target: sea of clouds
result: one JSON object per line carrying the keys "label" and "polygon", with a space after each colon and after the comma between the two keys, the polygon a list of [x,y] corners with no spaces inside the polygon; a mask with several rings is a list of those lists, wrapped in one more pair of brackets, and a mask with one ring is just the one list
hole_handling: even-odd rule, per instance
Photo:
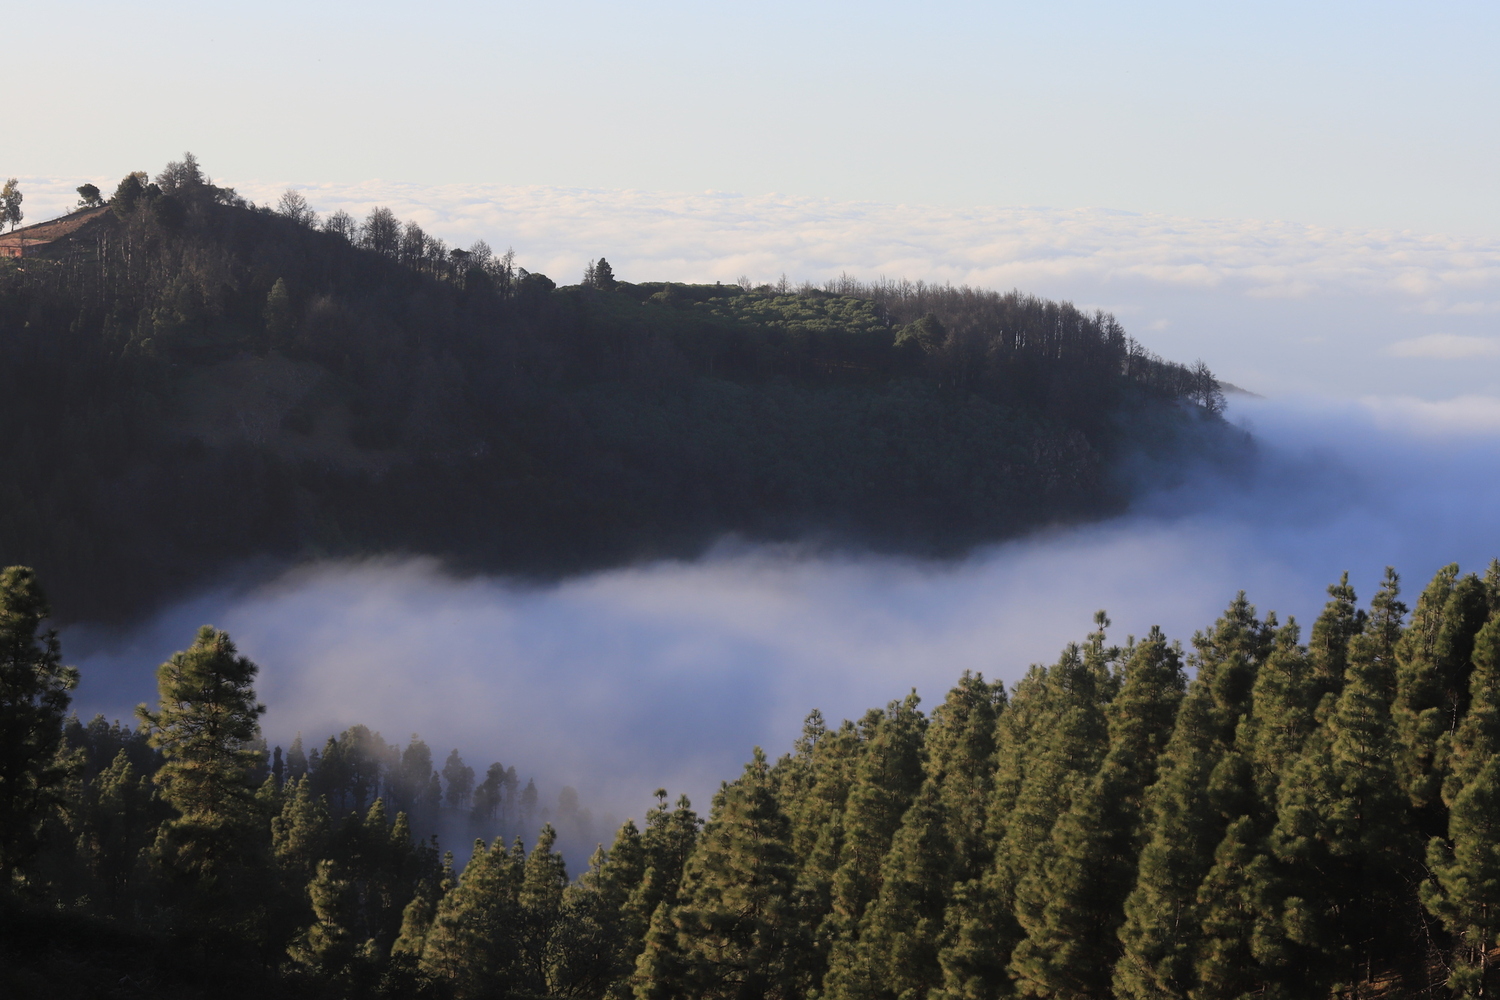
{"label": "sea of clouds", "polygon": [[1235,401],[1230,414],[1256,434],[1262,457],[1249,480],[1202,477],[1142,496],[1131,513],[1102,523],[1051,531],[983,549],[960,561],[935,563],[726,541],[703,559],[620,568],[538,588],[499,578],[455,577],[430,560],[308,564],[250,589],[223,589],[171,609],[127,636],[77,628],[64,636],[65,650],[85,673],[77,707],[118,717],[153,693],[152,669],[207,621],[228,630],[260,667],[268,736],[284,746],[298,730],[313,741],[360,721],[397,741],[419,732],[440,756],[455,746],[479,769],[496,759],[537,780],[545,801],[568,783],[598,812],[640,816],[656,786],[688,792],[700,803],[760,745],[773,755],[788,751],[808,710],[818,706],[831,720],[856,716],[916,688],[930,709],[965,669],[1012,681],[1090,631],[1093,611],[1107,609],[1118,641],[1158,625],[1183,642],[1210,624],[1241,588],[1258,607],[1310,624],[1342,571],[1367,600],[1388,564],[1401,570],[1409,599],[1448,561],[1479,573],[1500,551],[1495,469],[1500,467],[1500,398],[1474,397],[1435,404],[1413,399]]}

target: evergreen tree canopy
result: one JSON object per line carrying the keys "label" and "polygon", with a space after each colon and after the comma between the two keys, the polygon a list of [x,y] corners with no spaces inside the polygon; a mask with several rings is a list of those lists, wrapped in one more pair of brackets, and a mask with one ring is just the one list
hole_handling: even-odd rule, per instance
{"label": "evergreen tree canopy", "polygon": [[63,666],[56,633],[42,625],[50,615],[50,607],[31,569],[14,565],[0,572],[0,892],[6,891],[18,866],[27,861],[36,850],[39,827],[49,807],[54,804],[67,770],[54,758],[62,741],[62,722],[78,677],[76,670]]}

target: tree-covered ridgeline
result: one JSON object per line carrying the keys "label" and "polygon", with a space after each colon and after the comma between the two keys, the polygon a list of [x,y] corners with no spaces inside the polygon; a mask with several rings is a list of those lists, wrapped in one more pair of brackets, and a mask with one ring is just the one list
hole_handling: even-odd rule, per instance
{"label": "tree-covered ridgeline", "polygon": [[1223,399],[1209,370],[1162,361],[1134,342],[1112,317],[1023,295],[917,284],[705,285],[624,281],[600,258],[579,284],[562,287],[481,243],[456,249],[380,207],[360,223],[341,211],[321,220],[298,192],[288,192],[276,207],[254,206],[210,180],[190,155],[156,175],[129,174],[109,198],[85,184],[75,214],[17,232],[57,236],[0,266],[0,563],[33,565],[48,581],[65,620],[129,617],[248,561],[408,552],[442,557],[462,568],[545,575],[664,555],[690,555],[728,532],[759,539],[811,538],[944,555],[1047,523],[1096,517],[1118,509],[1130,492],[1111,472],[1127,452],[1236,459],[1246,441],[1217,416]]}
{"label": "tree-covered ridgeline", "polygon": [[758,748],[740,776],[721,785],[706,820],[662,790],[640,824],[630,819],[573,879],[557,847],[558,830],[578,814],[566,791],[529,848],[520,838],[478,839],[461,871],[427,831],[445,815],[489,831],[506,815],[535,830],[537,790],[497,763],[480,780],[454,751],[440,767],[419,738],[400,750],[358,726],[316,748],[265,749],[253,687],[257,667],[211,626],[158,669],[159,704],[138,710],[138,729],[65,717],[76,673],[63,665],[35,574],[16,566],[0,574],[0,803],[6,811],[0,978],[41,995],[91,995],[117,980],[155,996],[548,997],[608,1000],[931,1000],[1007,998],[1480,997],[1500,986],[1500,561],[1481,577],[1443,568],[1407,611],[1394,570],[1364,608],[1344,577],[1309,630],[1255,610],[1242,594],[1185,649],[1156,630],[1113,645],[1102,611],[1087,637],[1009,688],[968,673],[928,715],[915,694],[833,728],[814,710],[791,752],[773,761]]}

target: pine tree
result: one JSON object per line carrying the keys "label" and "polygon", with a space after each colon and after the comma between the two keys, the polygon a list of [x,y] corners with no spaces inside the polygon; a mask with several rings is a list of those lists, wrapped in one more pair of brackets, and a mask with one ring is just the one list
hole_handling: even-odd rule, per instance
{"label": "pine tree", "polygon": [[867,718],[868,738],[861,754],[842,816],[842,850],[830,889],[830,907],[816,934],[829,943],[828,975],[832,977],[839,966],[856,963],[854,946],[861,917],[880,892],[882,863],[905,813],[922,783],[923,772],[923,742],[927,721],[917,709],[919,700],[914,692],[901,702],[890,702],[884,715]]}
{"label": "pine tree", "polygon": [[449,809],[462,810],[468,808],[473,794],[475,774],[474,769],[465,764],[456,747],[450,753],[444,764],[442,776],[446,784],[446,799]]}
{"label": "pine tree", "polygon": [[301,778],[307,774],[309,767],[309,762],[303,746],[302,738],[299,731],[295,737],[286,755],[286,777],[288,781]]}
{"label": "pine tree", "polygon": [[509,988],[520,947],[516,935],[522,864],[498,837],[487,849],[482,841],[478,841],[457,885],[441,898],[426,938],[420,966],[424,972],[448,983],[459,998],[501,995]]}
{"label": "pine tree", "polygon": [[77,838],[77,848],[91,875],[101,888],[107,912],[119,913],[127,909],[139,856],[152,842],[157,822],[150,777],[139,773],[132,762],[128,751],[122,747],[110,765],[89,783],[83,793],[82,826]]}
{"label": "pine tree", "polygon": [[533,849],[524,862],[518,896],[519,911],[518,930],[519,955],[515,982],[521,991],[535,995],[551,994],[550,945],[561,914],[563,898],[568,882],[564,858],[554,850],[557,833],[550,824],[545,824]]}
{"label": "pine tree", "polygon": [[1278,922],[1275,895],[1281,887],[1266,836],[1275,823],[1276,791],[1287,769],[1299,758],[1308,739],[1316,732],[1319,707],[1335,686],[1328,676],[1329,662],[1343,664],[1347,653],[1332,648],[1340,624],[1354,617],[1347,609],[1354,596],[1345,583],[1328,588],[1332,600],[1315,630],[1322,644],[1317,661],[1300,643],[1300,630],[1294,618],[1275,631],[1274,646],[1257,672],[1250,713],[1238,726],[1234,746],[1218,762],[1208,777],[1207,802],[1226,829],[1214,853],[1214,861],[1198,890],[1199,941],[1194,998],[1237,997],[1249,990],[1262,988],[1286,961],[1284,934]]}
{"label": "pine tree", "polygon": [[285,790],[281,814],[271,820],[272,853],[279,867],[286,872],[300,885],[305,885],[313,876],[317,861],[325,857],[331,838],[331,822],[325,798],[314,798],[310,782],[306,777],[289,782]]}
{"label": "pine tree", "polygon": [[235,883],[249,879],[260,855],[254,776],[262,755],[246,746],[259,736],[258,719],[265,707],[254,701],[253,681],[258,669],[247,657],[239,656],[228,634],[204,625],[190,649],[178,653],[158,668],[159,708],[154,712],[141,705],[136,713],[151,729],[150,742],[165,758],[155,778],[165,800],[178,814],[162,824],[153,850],[156,862],[165,870],[191,921],[210,931],[241,925],[248,915]]}
{"label": "pine tree", "polygon": [[1053,707],[1048,668],[1033,666],[1011,694],[1005,711],[998,717],[995,735],[995,764],[982,844],[990,862],[978,876],[955,885],[945,917],[939,959],[944,983],[931,995],[954,1000],[984,1000],[1013,992],[1007,964],[1021,932],[1014,916],[1013,885],[1005,880],[994,855],[1006,838],[1009,822],[1033,756],[1033,743],[1048,731],[1048,721]]}
{"label": "pine tree", "polygon": [[1459,994],[1470,998],[1484,995],[1491,951],[1500,946],[1500,613],[1494,613],[1473,644],[1470,708],[1452,740],[1451,771],[1443,784],[1443,799],[1450,810],[1447,836],[1431,838],[1426,861],[1434,879],[1421,883],[1421,903],[1440,920],[1458,943],[1449,984]]}
{"label": "pine tree", "polygon": [[1195,635],[1192,661],[1198,672],[1181,704],[1171,736],[1159,762],[1159,777],[1145,795],[1146,841],[1139,858],[1136,884],[1126,900],[1120,934],[1123,950],[1113,974],[1113,989],[1120,998],[1186,997],[1193,986],[1201,932],[1199,889],[1213,867],[1228,824],[1208,793],[1215,770],[1233,750],[1235,731],[1249,711],[1257,673],[1271,646],[1271,622],[1261,623],[1241,592],[1210,632]]}
{"label": "pine tree", "polygon": [[1308,648],[1312,672],[1313,689],[1311,696],[1314,706],[1320,704],[1324,695],[1337,695],[1344,683],[1349,641],[1364,630],[1366,614],[1357,607],[1355,591],[1349,584],[1347,571],[1338,583],[1327,588],[1331,599],[1313,626]]}
{"label": "pine tree", "polygon": [[51,609],[31,569],[14,565],[0,572],[0,885],[9,886],[18,868],[30,861],[39,847],[42,822],[57,802],[69,768],[57,756],[71,690],[77,685],[77,670],[63,666],[56,632],[42,628]]}
{"label": "pine tree", "polygon": [[319,975],[327,977],[342,977],[350,974],[352,965],[357,961],[371,961],[375,956],[374,941],[360,940],[354,929],[358,922],[358,899],[356,886],[349,879],[345,878],[337,862],[326,860],[318,863],[315,877],[307,889],[315,921],[288,947],[288,953],[294,962]]}
{"label": "pine tree", "polygon": [[629,966],[629,975],[611,985],[609,996],[624,996],[643,988],[640,970],[642,957],[647,950],[654,950],[654,979],[647,987],[657,995],[673,988],[678,981],[677,974],[666,972],[677,953],[677,936],[671,920],[672,912],[680,901],[681,886],[688,860],[697,848],[701,822],[686,795],[680,796],[675,809],[668,810],[666,789],[657,789],[658,805],[647,813],[647,826],[641,837],[642,877],[630,892],[622,910],[621,920],[626,944],[620,955],[621,963]]}
{"label": "pine tree", "polygon": [[1145,789],[1155,781],[1157,762],[1181,701],[1186,683],[1177,649],[1170,645],[1156,627],[1145,640],[1128,648],[1122,687],[1108,707],[1109,751],[1096,775],[1081,789],[1051,830],[1050,856],[1039,876],[1022,883],[1016,911],[1026,936],[1018,945],[1010,962],[1023,995],[1079,999],[1108,995],[1111,972],[1120,950],[1117,934],[1123,904],[1133,885],[1141,832],[1140,801]]}
{"label": "pine tree", "polygon": [[639,831],[634,822],[628,819],[618,832],[608,852],[599,846],[591,858],[588,870],[564,892],[561,914],[554,937],[553,959],[549,971],[549,984],[557,996],[629,997],[628,976],[634,965],[635,950],[630,946],[644,937],[646,926],[634,928],[633,942],[625,925],[624,910],[630,895],[645,875],[645,860]]}
{"label": "pine tree", "polygon": [[1399,577],[1392,567],[1387,567],[1382,585],[1372,600],[1363,633],[1352,638],[1349,645],[1349,660],[1358,663],[1363,674],[1381,695],[1388,706],[1395,701],[1397,690],[1397,650],[1404,631],[1407,607],[1400,599]]}
{"label": "pine tree", "polygon": [[1054,826],[1091,783],[1108,749],[1108,727],[1104,707],[1115,686],[1110,667],[1119,651],[1104,648],[1104,616],[1096,618],[1100,628],[1091,636],[1087,650],[1071,644],[1047,674],[1049,713],[1031,742],[1025,774],[1006,822],[1005,835],[996,849],[994,870],[1001,901],[1008,901],[1016,923],[1007,951],[1007,960],[1031,928],[1040,927],[1048,895],[1049,867],[1055,862],[1057,845],[1052,838]]}
{"label": "pine tree", "polygon": [[[793,981],[790,958],[805,942],[805,928],[799,924],[792,897],[795,873],[790,848],[789,825],[775,798],[765,756],[759,749],[739,780],[723,787],[715,798],[712,815],[684,872],[680,903],[667,913],[659,911],[637,966],[637,996],[643,1000],[654,997],[739,998],[781,998],[791,996]],[[665,934],[668,920],[674,933],[674,941]]]}
{"label": "pine tree", "polygon": [[1471,653],[1475,636],[1489,616],[1488,593],[1483,582],[1471,574],[1460,580],[1456,563],[1440,570],[1419,599],[1410,626],[1397,647],[1397,694],[1392,710],[1400,740],[1402,784],[1415,808],[1420,830],[1428,836],[1441,836],[1447,828],[1446,808],[1440,803],[1445,764],[1441,756],[1444,734],[1453,732],[1467,707]]}
{"label": "pine tree", "polygon": [[1381,672],[1356,657],[1350,662],[1346,685],[1324,727],[1307,742],[1299,759],[1292,763],[1278,790],[1277,821],[1269,842],[1284,871],[1285,898],[1278,903],[1288,938],[1303,951],[1284,984],[1292,992],[1372,980],[1372,972],[1398,942],[1404,887],[1414,876],[1404,861],[1414,853],[1403,793],[1396,768],[1397,732],[1383,696]]}
{"label": "pine tree", "polygon": [[418,962],[425,950],[427,936],[435,916],[436,908],[430,887],[423,885],[403,909],[401,928],[391,950],[392,958],[402,957]]}
{"label": "pine tree", "polygon": [[[831,910],[834,882],[843,849],[843,815],[865,744],[856,725],[847,720],[831,732],[816,709],[807,718],[792,755],[779,762],[773,772],[777,794],[791,826],[791,841],[798,868],[795,896],[797,909],[813,927],[818,927]],[[797,978],[801,992],[816,990],[825,976],[832,924],[824,934],[815,933],[809,946],[797,958]],[[867,736],[884,716],[876,711],[868,721]]]}
{"label": "pine tree", "polygon": [[430,747],[414,732],[405,750],[401,754],[399,763],[390,775],[388,783],[389,794],[397,810],[411,813],[427,787],[429,775],[434,770]]}
{"label": "pine tree", "polygon": [[947,898],[954,880],[955,851],[948,834],[948,815],[942,801],[942,786],[931,779],[925,783],[906,815],[883,864],[880,893],[862,919],[851,962],[831,967],[825,984],[825,996],[847,1000],[922,996],[943,982],[939,951]]}
{"label": "pine tree", "polygon": [[992,859],[986,832],[988,809],[993,790],[997,723],[1007,703],[1003,682],[987,683],[983,676],[965,672],[942,704],[935,709],[924,742],[927,757],[924,772],[926,781],[935,783],[940,796],[947,840],[954,852],[952,878],[959,882],[980,876]]}

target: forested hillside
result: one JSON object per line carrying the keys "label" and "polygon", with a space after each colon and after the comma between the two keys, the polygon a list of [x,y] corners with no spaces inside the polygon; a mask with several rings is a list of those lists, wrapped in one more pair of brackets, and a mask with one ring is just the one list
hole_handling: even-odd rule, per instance
{"label": "forested hillside", "polygon": [[546,575],[655,556],[691,554],[727,532],[755,538],[815,537],[891,550],[944,555],[1054,521],[1096,517],[1120,508],[1129,487],[1111,472],[1128,452],[1234,458],[1246,444],[1216,416],[1223,401],[1211,372],[1159,360],[1127,336],[1114,318],[1020,295],[919,285],[836,282],[825,288],[620,282],[601,259],[578,285],[562,287],[482,245],[456,250],[380,208],[361,223],[340,212],[321,222],[294,191],[275,209],[250,205],[209,180],[190,156],[156,176],[129,175],[104,207],[91,188],[77,218],[11,234],[27,255],[0,263],[0,562],[33,564],[50,582],[63,619],[130,616],[245,561],[406,551],[444,557],[457,567]]}
{"label": "forested hillside", "polygon": [[[1492,965],[1500,939],[1500,562],[1482,578],[1442,569],[1407,612],[1393,571],[1365,609],[1344,579],[1307,632],[1238,598],[1185,649],[1158,631],[1112,643],[1102,611],[1091,634],[1010,688],[967,673],[928,715],[913,695],[832,727],[814,711],[792,750],[774,761],[760,751],[713,799],[706,821],[665,793],[571,879],[549,822],[530,844],[494,835],[504,811],[536,809],[511,770],[494,764],[481,781],[454,753],[440,768],[420,740],[398,753],[358,726],[311,752],[267,750],[259,735],[254,666],[212,627],[158,670],[159,705],[139,710],[139,728],[64,720],[75,673],[63,665],[34,574],[14,566],[0,579],[0,979],[16,996],[598,998],[649,1000],[948,1000],[1022,996],[1079,1000],[1483,996],[1500,985]],[[444,814],[482,836],[460,871],[423,832]],[[551,821],[579,821],[565,794]]]}

